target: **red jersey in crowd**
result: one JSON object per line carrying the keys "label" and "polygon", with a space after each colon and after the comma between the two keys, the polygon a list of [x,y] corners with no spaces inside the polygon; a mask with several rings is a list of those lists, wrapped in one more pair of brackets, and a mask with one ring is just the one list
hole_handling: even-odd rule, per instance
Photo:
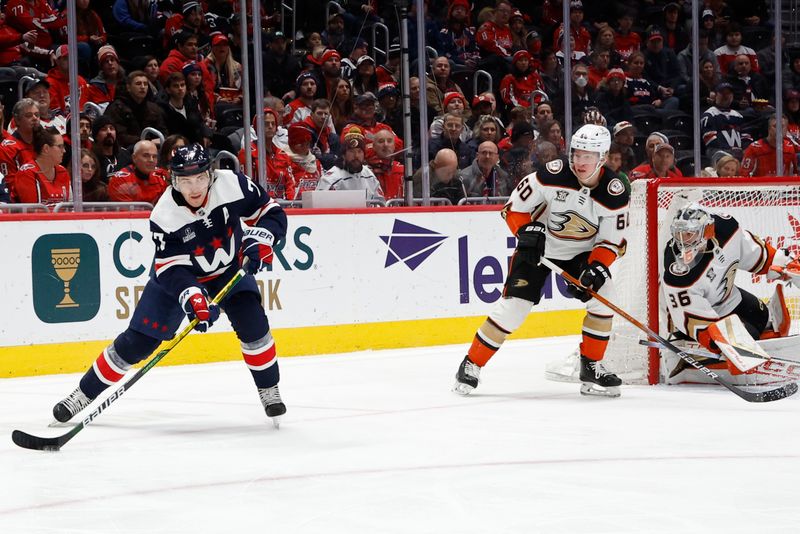
{"label": "red jersey in crowd", "polygon": [[[649,179],[658,178],[650,163],[644,163],[632,169],[629,177],[631,182],[640,179]],[[674,167],[667,171],[666,178],[679,178],[683,177],[681,171]]]}
{"label": "red jersey in crowd", "polygon": [[737,55],[746,55],[750,60],[752,72],[760,72],[760,68],[757,54],[753,49],[741,45],[734,49],[727,44],[714,50],[715,55],[719,66],[720,72],[724,74],[730,72],[730,67],[735,61]]}
{"label": "red jersey in crowd", "polygon": [[136,170],[134,165],[130,164],[110,176],[108,188],[109,200],[116,202],[146,202],[155,205],[168,185],[168,171],[158,168],[145,178]]}
{"label": "red jersey in crowd", "polygon": [[164,60],[159,69],[159,79],[162,84],[166,83],[167,77],[174,72],[182,72],[184,65],[193,61],[197,63],[202,73],[203,86],[207,95],[212,95],[208,102],[213,108],[214,83],[214,77],[208,69],[208,65],[200,58],[189,58],[176,49],[172,49]]}
{"label": "red jersey in crowd", "polygon": [[[587,55],[590,53],[591,45],[591,35],[585,27],[572,25],[570,29],[571,34],[575,41],[575,45],[572,51],[580,51]],[[558,43],[563,33],[563,23],[554,32],[554,43]],[[558,47],[559,50],[563,50],[565,46],[561,42]]]}
{"label": "red jersey in crowd", "polygon": [[[49,92],[51,100],[51,112],[68,116],[67,106],[68,107],[70,92],[68,75],[62,71],[58,67],[54,67],[47,74],[46,80],[50,85]],[[88,85],[85,79],[79,75],[78,77],[80,110],[82,109],[88,100]]]}
{"label": "red jersey in crowd", "polygon": [[500,86],[500,91],[501,97],[507,105],[513,107],[517,106],[530,107],[531,103],[531,95],[534,90],[545,90],[544,84],[539,74],[531,69],[525,76],[515,76],[511,74],[506,75],[501,81]]}
{"label": "red jersey in crowd", "polygon": [[373,154],[373,157],[367,160],[367,164],[372,170],[379,182],[384,194],[385,199],[399,198],[403,198],[404,165],[394,160],[382,159]]}
{"label": "red jersey in crowd", "polygon": [[10,0],[5,6],[6,23],[10,25],[23,34],[29,31],[37,31],[36,46],[42,48],[51,48],[54,42],[50,31],[63,31],[67,25],[66,13],[60,13],[51,7],[47,0],[33,0],[33,6],[29,0]]}
{"label": "red jersey in crowd", "polygon": [[[272,148],[272,154],[268,153],[265,159],[267,167],[266,182],[265,190],[274,198],[293,200],[295,199],[295,181],[291,169],[291,160],[288,155],[273,143]],[[259,176],[258,171],[258,156],[257,143],[253,142],[251,145],[251,157],[253,165],[253,177]],[[238,158],[242,166],[244,167],[246,160],[244,148],[239,151]]]}
{"label": "red jersey in crowd", "polygon": [[641,49],[641,36],[636,32],[632,31],[625,35],[618,33],[615,35],[614,44],[615,51],[620,55],[623,61],[627,61],[628,58],[632,53]]}
{"label": "red jersey in crowd", "polygon": [[510,57],[513,44],[513,38],[509,25],[502,27],[491,21],[487,21],[479,27],[476,38],[477,45],[483,52],[504,57]]}
{"label": "red jersey in crowd", "polygon": [[6,135],[0,142],[0,172],[5,176],[5,180],[11,194],[12,200],[16,198],[15,185],[15,178],[18,171],[23,164],[33,162],[36,156],[35,152],[32,145],[27,143],[17,135]]}
{"label": "red jersey in crowd", "polygon": [[31,203],[54,204],[69,201],[71,197],[71,179],[66,169],[60,165],[55,165],[55,175],[52,181],[47,178],[37,163],[33,161],[21,165],[14,180],[16,191],[17,201],[21,203]]}
{"label": "red jersey in crowd", "polygon": [[310,153],[305,156],[294,154],[287,152],[291,160],[290,172],[295,184],[295,199],[302,199],[302,191],[315,191],[323,172],[321,164],[314,155]]}
{"label": "red jersey in crowd", "polygon": [[[748,146],[744,151],[740,172],[741,176],[755,176],[760,177],[777,175],[776,160],[776,147],[771,146],[766,139],[759,139]],[[783,151],[783,177],[797,174],[795,145],[789,140],[784,138]]]}
{"label": "red jersey in crowd", "polygon": [[0,64],[4,65],[8,65],[23,58],[20,48],[21,44],[21,35],[17,30],[5,24],[0,27]]}
{"label": "red jersey in crowd", "polygon": [[283,125],[287,127],[295,123],[301,122],[311,115],[311,108],[299,98],[294,98],[289,104],[285,106],[283,114]]}

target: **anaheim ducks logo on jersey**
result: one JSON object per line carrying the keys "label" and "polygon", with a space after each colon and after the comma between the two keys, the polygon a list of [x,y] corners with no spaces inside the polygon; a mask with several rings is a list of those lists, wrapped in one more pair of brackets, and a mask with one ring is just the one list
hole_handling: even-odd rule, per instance
{"label": "anaheim ducks logo on jersey", "polygon": [[738,267],[739,262],[735,260],[731,265],[726,272],[724,276],[723,283],[724,292],[722,297],[721,302],[726,300],[730,295],[734,287],[735,278]]}
{"label": "anaheim ducks logo on jersey", "polygon": [[588,240],[593,238],[598,232],[598,226],[590,222],[577,212],[571,210],[564,212],[559,212],[551,213],[548,228],[551,234],[560,239],[573,240]]}

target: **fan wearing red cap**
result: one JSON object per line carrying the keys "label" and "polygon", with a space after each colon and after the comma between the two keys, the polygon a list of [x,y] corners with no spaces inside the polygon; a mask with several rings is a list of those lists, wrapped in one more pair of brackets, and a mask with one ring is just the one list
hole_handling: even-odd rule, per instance
{"label": "fan wearing red cap", "polygon": [[220,101],[232,104],[237,104],[241,102],[243,97],[242,90],[242,79],[243,67],[231,54],[229,38],[221,33],[217,33],[212,36],[211,43],[212,43],[211,52],[203,60],[214,80],[214,90]]}
{"label": "fan wearing red cap", "polygon": [[321,163],[311,151],[312,133],[306,126],[300,123],[295,123],[288,126],[288,147],[286,152],[291,160],[290,172],[295,182],[295,198],[301,198],[302,192],[308,190],[316,190],[318,183],[323,171]]}
{"label": "fan wearing red cap", "polygon": [[444,26],[437,35],[436,49],[444,56],[450,59],[457,65],[464,65],[470,68],[475,68],[480,58],[480,52],[476,43],[475,33],[472,28],[469,0],[453,0],[449,3],[446,21]]}
{"label": "fan wearing red cap", "polygon": [[[49,70],[46,79],[50,86],[51,107],[58,113],[67,116],[69,113],[67,102],[70,94],[69,81],[69,68],[68,49],[67,45],[59,45],[55,51],[55,66]],[[83,107],[88,100],[88,89],[86,80],[82,76],[78,75],[78,83],[80,91],[80,108],[83,109]]]}
{"label": "fan wearing red cap", "polygon": [[[266,182],[266,189],[273,198],[277,198],[291,200],[295,200],[295,184],[291,169],[292,162],[287,153],[277,146],[274,141],[280,122],[280,117],[277,111],[267,107],[264,111],[264,141],[267,171],[265,176]],[[252,179],[259,181],[257,140],[251,141],[251,159],[253,166]],[[244,170],[246,162],[245,150],[243,146],[237,156]],[[253,120],[253,129],[255,130],[257,115]]]}
{"label": "fan wearing red cap", "polygon": [[[530,107],[533,91],[545,91],[545,86],[540,76],[532,67],[532,57],[527,50],[520,50],[513,54],[511,72],[502,79],[500,85],[500,95],[506,105],[510,107]],[[536,102],[540,102],[546,95],[537,95]]]}

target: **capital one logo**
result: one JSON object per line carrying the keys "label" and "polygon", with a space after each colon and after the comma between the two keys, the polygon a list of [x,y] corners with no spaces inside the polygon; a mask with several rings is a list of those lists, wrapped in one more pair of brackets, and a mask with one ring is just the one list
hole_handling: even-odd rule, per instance
{"label": "capital one logo", "polygon": [[404,263],[410,270],[414,270],[438,248],[447,237],[434,231],[399,220],[395,219],[391,235],[379,236],[388,246],[385,268],[399,262]]}
{"label": "capital one logo", "polygon": [[50,234],[41,236],[34,244],[31,255],[32,281],[34,311],[39,319],[47,323],[80,322],[89,320],[97,314],[100,304],[99,256],[97,244],[92,237],[86,234]]}

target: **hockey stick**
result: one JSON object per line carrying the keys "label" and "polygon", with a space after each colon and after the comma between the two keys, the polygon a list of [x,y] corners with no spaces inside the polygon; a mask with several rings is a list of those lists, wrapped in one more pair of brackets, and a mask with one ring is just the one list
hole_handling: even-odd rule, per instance
{"label": "hockey stick", "polygon": [[[780,362],[798,365],[800,361],[770,355],[766,357],[748,350],[746,348],[736,346],[737,350],[747,357],[759,359],[766,361],[774,360]],[[704,349],[696,348],[698,349],[685,349],[686,352],[692,355],[707,358],[711,358],[722,361],[720,359],[720,355]],[[650,348],[665,348],[661,343],[645,340],[639,340],[640,345]]]}
{"label": "hockey stick", "polygon": [[661,343],[663,347],[667,348],[693,367],[748,402],[769,402],[781,399],[792,395],[798,391],[798,384],[793,382],[771,390],[760,392],[746,391],[730,383],[708,368],[695,360],[692,355],[682,350],[664,338],[592,289],[584,287],[575,277],[566,272],[560,267],[547,258],[542,257],[540,263],[559,275],[568,282],[578,287],[613,311],[644,332],[651,338]]}
{"label": "hockey stick", "polygon": [[[199,320],[196,318],[190,322],[174,337],[167,343],[165,347],[152,358],[126,382],[122,385],[87,416],[80,423],[65,434],[55,437],[41,437],[32,435],[15,429],[12,433],[12,441],[21,448],[36,450],[58,451],[84,428],[95,420],[98,416],[127,391],[143,376],[183,340],[193,329]],[[231,279],[217,294],[212,301],[213,304],[219,304],[231,290],[246,274],[244,266],[249,259],[245,258],[243,265]]]}

